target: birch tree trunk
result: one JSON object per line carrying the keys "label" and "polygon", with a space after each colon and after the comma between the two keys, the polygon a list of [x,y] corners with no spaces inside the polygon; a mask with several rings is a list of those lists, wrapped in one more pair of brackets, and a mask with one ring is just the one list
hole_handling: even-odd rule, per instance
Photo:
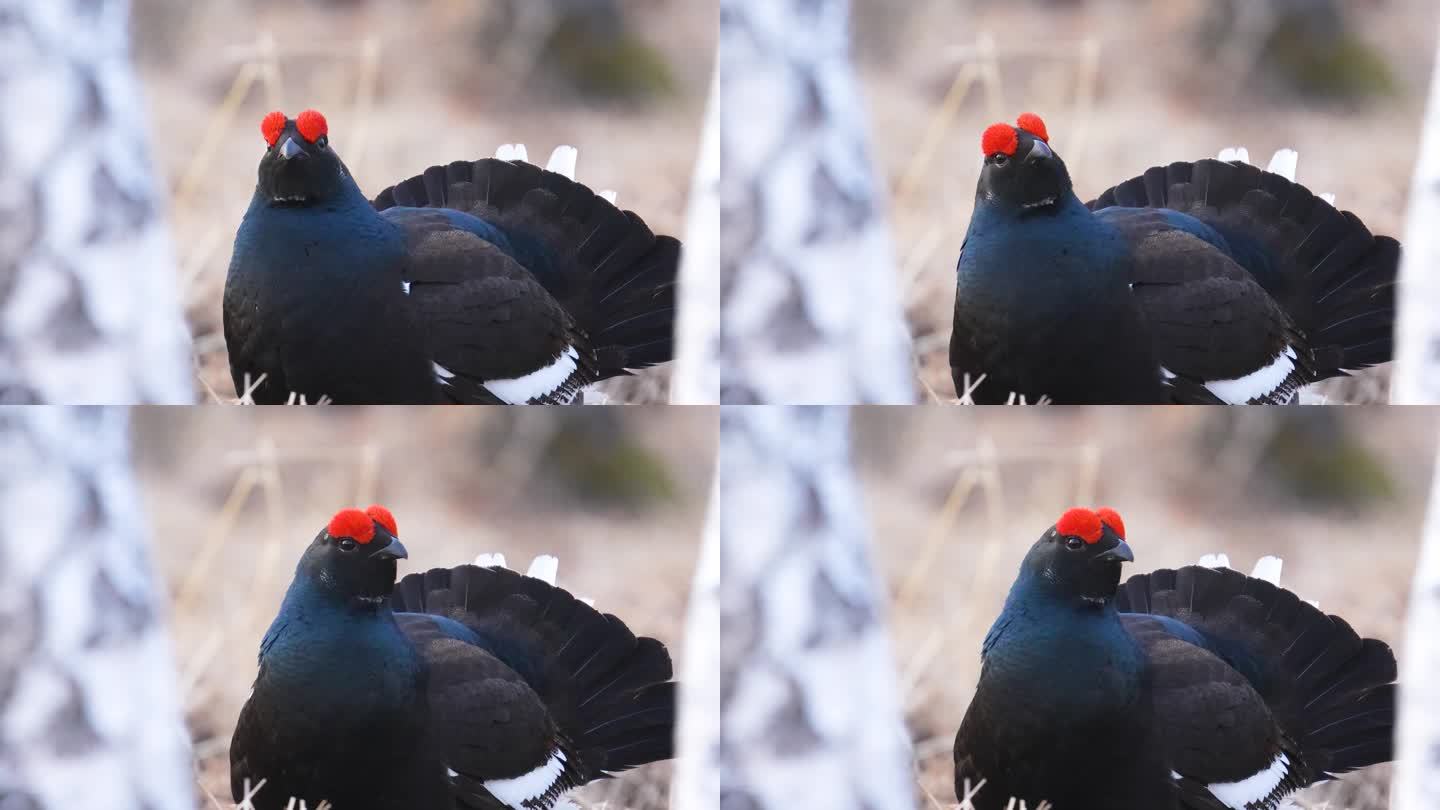
{"label": "birch tree trunk", "polygon": [[[145,112],[129,62],[127,40],[128,3],[123,0],[0,0],[0,403],[187,403],[193,400],[189,339],[183,322],[171,252],[143,130]],[[193,133],[177,133],[171,147],[182,148]]]}
{"label": "birch tree trunk", "polygon": [[1435,227],[1440,221],[1440,45],[1437,45],[1436,60],[1408,210],[1399,292],[1400,302],[1396,336],[1396,362],[1393,376],[1391,402],[1397,404],[1440,404],[1440,231]]}
{"label": "birch tree trunk", "polygon": [[8,529],[0,534],[0,806],[28,810],[74,810],[78,808],[192,810],[195,806],[189,753],[168,637],[160,613],[160,588],[148,558],[137,493],[131,476],[126,414],[122,409],[11,408],[0,411],[0,514],[7,515]]}
{"label": "birch tree trunk", "polygon": [[1412,589],[1408,614],[1405,651],[1399,680],[1400,684],[1396,766],[1390,794],[1393,810],[1432,810],[1440,806],[1440,685],[1434,676],[1440,671],[1440,636],[1434,629],[1440,625],[1440,454],[1437,458],[1420,558]]}
{"label": "birch tree trunk", "polygon": [[850,470],[847,410],[842,408],[724,407],[721,416],[721,700],[721,805],[728,808],[858,810],[907,810],[913,807],[911,757],[882,609],[883,591],[870,561],[861,495]]}
{"label": "birch tree trunk", "polygon": [[677,761],[671,799],[673,810],[718,810],[720,791],[720,694],[719,671],[721,657],[719,592],[720,580],[720,522],[722,510],[717,466],[717,477],[713,486],[706,529],[697,566],[686,622],[685,641],[685,666],[681,679],[683,685],[677,734]]}
{"label": "birch tree trunk", "polygon": [[720,381],[719,344],[720,215],[719,208],[720,156],[719,74],[717,65],[712,82],[708,114],[702,137],[691,194],[679,285],[675,369],[671,384],[671,404],[716,404],[719,400]]}
{"label": "birch tree trunk", "polygon": [[[720,633],[719,595],[720,569],[719,532],[721,509],[718,464],[686,622],[686,660],[677,733],[677,763],[670,804],[677,810],[719,810],[720,691],[719,687]],[[719,58],[717,54],[706,123],[703,132],[691,196],[679,292],[677,353],[671,400],[675,404],[714,404],[719,400],[719,183],[720,175],[719,134]]]}
{"label": "birch tree trunk", "polygon": [[721,0],[721,158],[724,171],[721,189],[721,402],[732,404],[812,404],[911,403],[916,395],[909,340],[900,302],[893,249],[883,214],[883,188],[869,159],[863,105],[849,56],[849,0]]}

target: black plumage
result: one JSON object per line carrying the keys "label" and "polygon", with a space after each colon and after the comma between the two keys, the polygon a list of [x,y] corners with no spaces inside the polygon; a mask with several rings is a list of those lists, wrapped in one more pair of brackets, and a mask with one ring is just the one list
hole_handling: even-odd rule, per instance
{"label": "black plumage", "polygon": [[956,793],[986,780],[974,803],[977,810],[1005,808],[1012,795],[1034,805],[1047,799],[1059,810],[1274,810],[1292,792],[1331,776],[1392,759],[1396,663],[1384,642],[1360,638],[1343,619],[1325,614],[1271,583],[1230,570],[1193,566],[1136,576],[1119,586],[1121,564],[1132,557],[1117,515],[1072,509],[1030,549],[1003,610],[984,642],[981,682],[955,738]]}
{"label": "black plumage", "polygon": [[960,259],[950,358],[957,389],[983,402],[1004,402],[1012,394],[1064,403],[1279,403],[1291,401],[1302,386],[1391,359],[1399,244],[1392,238],[1374,236],[1354,214],[1340,211],[1295,182],[1244,163],[1209,160],[1153,168],[1082,205],[1064,164],[1042,135],[1014,127],[1014,141],[994,134],[977,193],[976,208]]}
{"label": "black plumage", "polygon": [[600,613],[553,584],[498,567],[463,566],[409,575],[395,584],[396,559],[405,557],[388,512],[372,507],[369,513],[343,510],[306,550],[282,607],[261,646],[259,676],[237,723],[231,747],[232,792],[237,801],[262,780],[266,782],[252,801],[257,810],[279,810],[294,796],[313,806],[325,799],[341,810],[547,810],[568,790],[627,769],[672,757],[676,690],[668,652],[657,639],[636,637],[616,616]]}
{"label": "black plumage", "polygon": [[[342,403],[567,403],[596,381],[668,361],[673,353],[674,287],[681,245],[674,238],[654,235],[641,219],[563,175],[520,161],[489,159],[435,166],[366,200],[325,135],[312,138],[295,122],[280,115],[266,135],[275,137],[261,162],[259,183],[237,235],[225,291],[224,319],[232,376],[238,390],[260,403],[284,402],[293,395]],[[322,131],[323,118],[310,118],[310,136]]]}

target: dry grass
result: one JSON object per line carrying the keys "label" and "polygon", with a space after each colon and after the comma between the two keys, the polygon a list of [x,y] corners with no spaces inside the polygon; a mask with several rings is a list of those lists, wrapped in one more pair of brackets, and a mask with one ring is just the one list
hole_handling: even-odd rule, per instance
{"label": "dry grass", "polygon": [[[1300,152],[1299,181],[1318,192],[1335,192],[1340,207],[1355,211],[1376,233],[1400,234],[1436,31],[1437,8],[1427,0],[1390,0],[1361,18],[1360,32],[1368,41],[1380,43],[1402,83],[1398,95],[1361,111],[1278,102],[1231,83],[1214,65],[1197,62],[1187,37],[1205,0],[1096,0],[1063,3],[918,0],[899,9],[884,0],[856,0],[866,60],[863,69],[878,155],[892,190],[891,212],[920,389],[929,402],[952,402],[955,396],[947,359],[954,293],[954,269],[971,213],[980,164],[978,137],[986,126],[1031,110],[1042,114],[1083,200],[1154,165],[1210,157],[1226,146],[1246,146],[1255,160],[1266,160],[1275,149],[1292,146]],[[1324,384],[1320,394],[1337,402],[1383,402],[1388,391],[1388,368],[1382,367],[1355,380]],[[1385,132],[1383,146],[1375,146],[1375,132]]]}
{"label": "dry grass", "polygon": [[[393,509],[412,556],[401,574],[468,562],[481,552],[505,552],[512,567],[523,567],[538,553],[560,556],[558,584],[623,618],[634,631],[664,640],[680,664],[682,627],[715,453],[715,411],[699,408],[627,409],[614,425],[660,460],[674,483],[673,496],[648,506],[617,507],[583,503],[562,484],[539,449],[563,425],[615,412],[586,409],[329,409],[139,409],[134,420],[140,472],[162,570],[169,585],[173,626],[203,808],[229,808],[228,745],[235,720],[253,681],[259,641],[277,609],[299,555],[336,508],[379,501]],[[582,790],[577,796],[585,806],[615,810],[659,810],[666,807],[671,765],[657,763]]]}
{"label": "dry grass", "polygon": [[[657,233],[681,234],[714,46],[716,18],[699,4],[670,0],[631,2],[642,34],[667,57],[678,81],[676,93],[647,106],[586,102],[552,89],[525,63],[522,41],[495,50],[483,45],[477,30],[488,5],[455,0],[378,0],[366,3],[276,3],[242,0],[192,4],[168,0],[143,0],[136,11],[145,49],[139,55],[159,167],[170,180],[170,213],[188,322],[194,337],[197,397],[207,402],[235,400],[221,328],[220,305],[233,237],[252,193],[262,146],[257,122],[272,108],[294,114],[309,106],[326,112],[335,147],[369,195],[434,165],[490,156],[501,143],[527,143],[532,160],[542,162],[554,147],[566,143],[580,148],[578,180],[597,189],[615,189],[621,206],[638,212]],[[665,401],[669,371],[663,368],[600,386],[615,402]]]}
{"label": "dry grass", "polygon": [[[1137,558],[1132,573],[1193,563],[1205,552],[1224,551],[1245,571],[1264,554],[1278,554],[1286,560],[1282,584],[1344,617],[1360,632],[1399,645],[1433,455],[1437,422],[1432,412],[1369,408],[1343,411],[1351,429],[1398,484],[1394,499],[1348,511],[1305,504],[1289,496],[1255,451],[1268,433],[1299,409],[1256,409],[1211,452],[1202,451],[1219,409],[1158,409],[968,409],[963,420],[947,409],[862,409],[856,416],[856,438],[880,562],[892,593],[890,620],[917,759],[917,797],[926,808],[955,806],[950,748],[979,674],[981,640],[998,613],[1020,560],[1035,538],[1068,506],[1109,504],[1124,516]],[[1378,766],[1302,794],[1302,807],[1338,810],[1384,810],[1389,766]]]}

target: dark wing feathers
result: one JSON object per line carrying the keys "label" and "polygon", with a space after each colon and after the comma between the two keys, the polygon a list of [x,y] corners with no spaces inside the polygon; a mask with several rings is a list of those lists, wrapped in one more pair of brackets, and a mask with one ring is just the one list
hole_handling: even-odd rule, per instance
{"label": "dark wing feathers", "polygon": [[[567,791],[598,777],[557,727],[540,697],[521,675],[482,648],[449,636],[432,621],[433,617],[416,614],[398,614],[403,628],[425,657],[430,673],[428,688],[432,716],[446,718],[441,727],[441,742],[453,792],[460,807],[493,810],[503,807],[548,808]],[[504,782],[524,784],[510,788],[520,796],[506,796]]]}
{"label": "dark wing feathers", "polygon": [[1173,770],[1204,785],[1241,781],[1265,769],[1287,745],[1263,698],[1243,676],[1214,653],[1174,636],[1164,624],[1147,615],[1127,614],[1122,618],[1125,628],[1144,648],[1156,716]]}
{"label": "dark wing feathers", "polygon": [[1156,167],[1104,192],[1088,206],[1097,212],[1114,207],[1164,209],[1182,212],[1216,231],[1225,242],[1217,248],[1245,269],[1278,304],[1305,340],[1304,347],[1314,367],[1311,377],[1321,379],[1391,359],[1395,302],[1394,291],[1400,248],[1393,238],[1373,235],[1353,213],[1340,211],[1296,182],[1247,164],[1204,160]]}
{"label": "dark wing feathers", "polygon": [[391,603],[396,611],[421,612],[445,617],[474,634],[475,645],[520,675],[543,703],[561,737],[578,756],[589,779],[672,756],[675,709],[675,688],[670,657],[663,644],[653,638],[637,638],[617,616],[600,613],[568,592],[540,580],[498,567],[461,566],[405,576],[397,585]]}
{"label": "dark wing feathers", "polygon": [[1342,618],[1324,613],[1273,584],[1229,570],[1190,566],[1131,577],[1118,592],[1115,605],[1124,613],[1148,613],[1177,619],[1200,633],[1207,649],[1242,676],[1260,694],[1284,737],[1293,740],[1307,772],[1315,779],[1392,759],[1396,663],[1390,648],[1381,641],[1361,638]]}
{"label": "dark wing feathers", "polygon": [[534,275],[589,338],[601,379],[669,360],[673,352],[674,289],[679,260],[680,243],[668,236],[656,236],[634,212],[622,211],[584,185],[525,162],[489,159],[436,166],[380,193],[373,203],[382,212],[400,206],[456,209],[467,213],[497,230],[507,252]]}
{"label": "dark wing feathers", "polygon": [[418,614],[397,614],[397,621],[427,663],[429,677],[427,687],[432,716],[444,720],[436,725],[440,734],[447,766],[472,780],[481,781],[516,777],[532,771],[546,762],[561,736],[541,699],[520,674],[483,649],[448,635],[431,617]]}
{"label": "dark wing feathers", "polygon": [[1207,382],[1240,379],[1275,362],[1288,347],[1299,347],[1294,372],[1272,386],[1256,401],[1283,401],[1309,377],[1310,362],[1303,352],[1304,343],[1287,314],[1243,267],[1205,238],[1207,234],[1181,229],[1164,212],[1140,208],[1107,208],[1096,215],[1121,232],[1132,245],[1132,292],[1141,308],[1162,366],[1177,378],[1170,383],[1182,397],[1187,383],[1196,391],[1185,400],[1212,401],[1215,396],[1202,386]]}
{"label": "dark wing feathers", "polygon": [[409,249],[404,279],[418,321],[425,325],[424,335],[431,356],[441,368],[436,370],[440,393],[455,402],[491,403],[509,401],[485,386],[487,382],[518,379],[556,363],[564,352],[572,349],[579,358],[572,373],[537,392],[528,402],[567,404],[579,389],[597,379],[595,355],[574,320],[532,274],[500,246],[456,225],[449,215],[432,209],[396,208],[382,213],[405,232]]}

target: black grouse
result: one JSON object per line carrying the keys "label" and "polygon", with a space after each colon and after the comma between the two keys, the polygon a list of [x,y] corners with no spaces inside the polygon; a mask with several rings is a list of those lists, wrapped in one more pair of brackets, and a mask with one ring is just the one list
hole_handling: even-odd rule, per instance
{"label": "black grouse", "polygon": [[[322,114],[308,109],[293,120],[276,111],[261,122],[267,148],[259,165],[259,181],[237,234],[224,294],[223,319],[232,377],[238,392],[261,404],[294,401],[387,404],[464,403],[513,404],[574,402],[586,385],[671,359],[679,242],[653,234],[641,219],[566,176],[519,160],[486,159],[435,166],[367,200],[328,140],[328,126]],[[573,173],[574,151],[562,147],[551,164]]]}
{"label": "black grouse", "polygon": [[230,750],[232,795],[237,802],[249,794],[255,810],[283,810],[293,796],[314,808],[323,799],[339,810],[549,810],[568,790],[614,773],[672,756],[676,689],[667,648],[654,638],[637,638],[618,617],[600,613],[551,583],[498,567],[463,566],[408,575],[396,584],[397,560],[407,558],[390,512],[374,506],[340,511],[305,551],[279,613],[262,640],[255,689],[240,713]]}
{"label": "black grouse", "polygon": [[1003,810],[1013,796],[1032,808],[1045,799],[1057,810],[1275,810],[1289,794],[1331,776],[1392,759],[1396,665],[1391,649],[1381,641],[1360,638],[1341,617],[1326,614],[1271,583],[1230,570],[1192,566],[1135,576],[1120,586],[1122,564],[1134,558],[1121,520],[1113,510],[1071,509],[1035,543],[1026,556],[1003,609],[983,642],[981,680],[954,741],[955,789],[979,810]]}
{"label": "black grouse", "polygon": [[1193,403],[1290,403],[1302,386],[1391,359],[1399,244],[1392,238],[1372,235],[1362,222],[1289,179],[1241,162],[1210,160],[1156,167],[1101,194],[1089,204],[1081,202],[1040,118],[1026,113],[1015,125],[993,124],[981,138],[985,159],[959,264],[949,362],[958,394],[979,404],[1042,400],[1078,404]]}

